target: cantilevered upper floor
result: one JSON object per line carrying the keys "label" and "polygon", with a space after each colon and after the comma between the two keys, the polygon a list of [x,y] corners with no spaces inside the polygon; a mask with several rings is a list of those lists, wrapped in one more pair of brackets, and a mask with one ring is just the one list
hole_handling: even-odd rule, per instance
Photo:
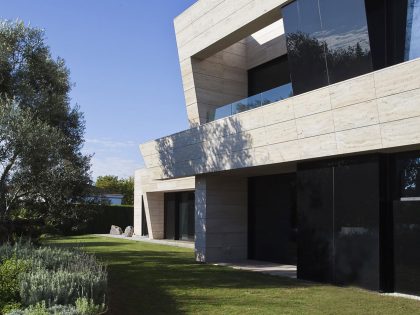
{"label": "cantilevered upper floor", "polygon": [[200,0],[174,20],[188,117],[191,127],[306,92],[416,58],[420,56],[420,34],[414,30],[420,29],[420,0],[297,0],[293,1],[279,0]]}
{"label": "cantilevered upper floor", "polygon": [[370,151],[389,150],[398,146],[417,146],[420,142],[420,59],[420,37],[416,30],[420,29],[420,0],[234,0],[200,0],[174,20],[188,116],[191,128],[185,131],[140,145],[146,166],[158,178],[173,178],[261,165],[290,162],[335,155]]}

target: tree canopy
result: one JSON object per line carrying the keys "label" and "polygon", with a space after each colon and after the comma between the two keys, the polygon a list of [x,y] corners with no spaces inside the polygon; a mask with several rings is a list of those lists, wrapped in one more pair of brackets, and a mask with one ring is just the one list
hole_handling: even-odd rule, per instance
{"label": "tree canopy", "polygon": [[90,156],[84,155],[81,151],[84,141],[85,122],[78,106],[71,106],[69,94],[72,86],[67,68],[62,58],[52,59],[50,49],[45,43],[45,36],[42,30],[25,26],[23,22],[0,21],[0,177],[0,218],[6,219],[11,210],[23,207],[37,216],[41,216],[53,224],[59,225],[67,217],[75,215],[73,205],[81,201],[91,183],[90,176]]}
{"label": "tree canopy", "polygon": [[124,196],[122,202],[124,204],[129,205],[133,205],[134,201],[134,178],[130,177],[125,179],[119,179],[118,176],[108,175],[103,176],[98,176],[95,186],[101,189],[104,193],[108,193],[121,194]]}

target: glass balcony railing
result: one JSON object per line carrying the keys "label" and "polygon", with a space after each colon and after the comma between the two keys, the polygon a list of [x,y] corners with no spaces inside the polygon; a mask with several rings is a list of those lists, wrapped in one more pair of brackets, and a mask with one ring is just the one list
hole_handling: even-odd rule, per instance
{"label": "glass balcony railing", "polygon": [[212,121],[232,115],[252,109],[265,105],[279,101],[293,96],[292,83],[286,84],[272,89],[229,104],[215,109],[215,110],[208,112],[207,117],[208,122]]}

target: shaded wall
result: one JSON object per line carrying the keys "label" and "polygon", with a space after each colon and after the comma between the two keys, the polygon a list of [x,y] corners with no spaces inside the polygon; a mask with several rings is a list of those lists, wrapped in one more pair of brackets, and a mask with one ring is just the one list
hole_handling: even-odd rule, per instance
{"label": "shaded wall", "polygon": [[220,175],[218,176],[196,176],[196,183],[195,203],[196,211],[195,215],[196,219],[195,231],[196,235],[195,245],[197,261],[214,262],[233,261],[243,260],[247,258],[247,179],[241,177]]}
{"label": "shaded wall", "polygon": [[301,165],[298,171],[298,212],[299,216],[298,259],[298,277],[303,279],[340,284],[361,286],[368,289],[379,290],[380,286],[380,258],[379,254],[380,242],[379,236],[380,222],[380,172],[378,156],[362,156],[356,158],[320,163]]}
{"label": "shaded wall", "polygon": [[248,258],[258,260],[276,262],[284,264],[296,264],[297,249],[296,244],[296,192],[295,188],[296,180],[296,173],[291,174],[284,174],[254,177],[249,178],[248,185],[248,248]]}

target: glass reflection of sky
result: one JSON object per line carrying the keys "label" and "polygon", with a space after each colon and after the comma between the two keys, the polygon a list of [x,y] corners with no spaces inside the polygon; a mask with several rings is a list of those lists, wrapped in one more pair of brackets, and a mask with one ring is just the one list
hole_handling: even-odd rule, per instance
{"label": "glass reflection of sky", "polygon": [[[369,40],[364,2],[363,0],[354,0],[350,1],[346,0],[319,0],[319,9],[322,27],[323,31],[317,36],[319,40],[324,40],[327,44],[329,49],[336,49],[345,48],[359,44],[363,50],[370,50]],[[340,15],[339,12],[345,13]]]}
{"label": "glass reflection of sky", "polygon": [[407,23],[407,27],[406,31],[407,33],[406,37],[405,60],[409,60],[414,59],[420,57],[420,0],[408,0]]}

